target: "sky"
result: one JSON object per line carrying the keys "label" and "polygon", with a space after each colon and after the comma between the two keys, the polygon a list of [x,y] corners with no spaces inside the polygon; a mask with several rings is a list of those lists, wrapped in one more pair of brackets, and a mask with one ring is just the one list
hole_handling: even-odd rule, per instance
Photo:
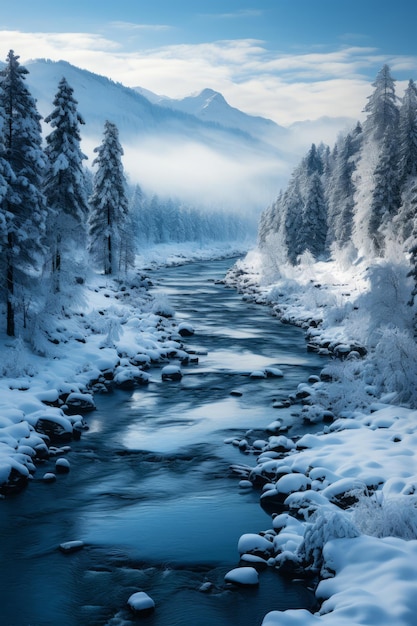
{"label": "sky", "polygon": [[36,58],[62,59],[131,87],[139,86],[165,96],[181,98],[208,87],[221,92],[230,104],[250,114],[261,115],[285,126],[297,121],[330,116],[345,116],[358,119],[372,89],[371,84],[381,66],[387,62],[396,81],[399,96],[409,78],[417,79],[417,49],[415,29],[415,0],[237,0],[74,0],[63,3],[52,0],[21,0],[17,5],[3,0],[0,13],[0,38],[4,60],[9,49],[13,49],[22,62]]}

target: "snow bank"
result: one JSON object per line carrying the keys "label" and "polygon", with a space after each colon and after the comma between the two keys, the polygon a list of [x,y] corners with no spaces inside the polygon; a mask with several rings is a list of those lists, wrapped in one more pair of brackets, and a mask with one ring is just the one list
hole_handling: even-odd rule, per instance
{"label": "snow bank", "polygon": [[[417,433],[415,341],[409,331],[413,311],[396,308],[391,300],[383,302],[373,298],[370,286],[374,269],[367,269],[361,263],[343,268],[335,263],[316,263],[293,268],[283,267],[272,277],[265,278],[260,252],[253,251],[228,274],[227,281],[245,294],[245,299],[269,305],[280,319],[302,326],[306,330],[307,348],[334,357],[323,369],[322,374],[297,390],[291,401],[303,404],[301,414],[306,420],[324,424],[320,432],[306,435],[281,449],[278,457],[270,458],[271,436],[244,479],[261,490],[260,501],[278,514],[272,519],[272,528],[262,531],[262,539],[268,538],[274,546],[267,563],[293,577],[317,575],[320,580],[315,592],[321,606],[316,614],[303,610],[273,611],[265,616],[262,626],[375,626],[414,626],[417,609]],[[377,296],[387,298],[388,289]]]}

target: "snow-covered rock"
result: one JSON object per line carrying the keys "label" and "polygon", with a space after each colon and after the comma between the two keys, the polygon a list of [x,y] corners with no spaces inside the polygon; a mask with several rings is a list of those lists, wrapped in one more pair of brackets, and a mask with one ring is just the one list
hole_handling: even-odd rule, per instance
{"label": "snow-covered rock", "polygon": [[182,374],[181,369],[179,366],[173,365],[167,365],[162,368],[161,373],[161,377],[163,381],[167,381],[169,380],[174,381],[178,381],[182,379]]}
{"label": "snow-covered rock", "polygon": [[195,331],[193,325],[187,322],[181,322],[178,326],[178,332],[180,336],[184,337],[188,337],[194,335]]}
{"label": "snow-covered rock", "polygon": [[259,578],[258,573],[256,569],[252,567],[239,567],[241,568],[236,568],[228,572],[225,576],[225,582],[230,582],[236,585],[249,586],[259,585]]}
{"label": "snow-covered rock", "polygon": [[273,544],[269,540],[262,536],[257,534],[252,533],[248,533],[242,535],[239,540],[238,545],[238,550],[239,554],[254,554],[266,558],[272,553],[273,549]]}
{"label": "snow-covered rock", "polygon": [[51,472],[46,472],[43,476],[42,480],[46,483],[51,483],[56,481],[56,474]]}
{"label": "snow-covered rock", "polygon": [[146,593],[142,591],[132,594],[128,599],[127,603],[132,612],[138,615],[143,616],[151,614],[155,609],[155,601]]}
{"label": "snow-covered rock", "polygon": [[56,472],[61,474],[68,473],[70,470],[70,465],[69,461],[65,458],[61,458],[56,459],[55,466]]}
{"label": "snow-covered rock", "polygon": [[71,414],[78,413],[83,413],[92,411],[96,409],[95,403],[92,394],[86,393],[77,392],[73,392],[68,395],[65,401],[67,407],[66,411]]}

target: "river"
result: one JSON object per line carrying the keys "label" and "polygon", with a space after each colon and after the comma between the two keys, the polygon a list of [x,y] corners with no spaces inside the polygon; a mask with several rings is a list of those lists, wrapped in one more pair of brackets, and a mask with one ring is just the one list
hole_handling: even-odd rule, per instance
{"label": "river", "polygon": [[[197,332],[183,343],[199,355],[199,363],[184,366],[182,382],[162,382],[159,368],[153,370],[150,384],[132,391],[116,391],[95,396],[98,410],[86,417],[90,428],[67,454],[72,470],[53,484],[44,484],[42,475],[55,466],[53,459],[40,468],[26,491],[1,501],[0,528],[1,571],[0,600],[0,621],[3,626],[118,626],[136,623],[125,606],[129,596],[140,589],[148,593],[156,603],[156,612],[144,621],[151,626],[179,626],[188,622],[194,626],[258,626],[269,610],[312,606],[313,596],[301,583],[290,583],[270,568],[260,573],[259,588],[226,590],[223,581],[225,573],[239,564],[237,543],[241,534],[270,529],[271,519],[259,504],[259,493],[239,490],[238,479],[229,470],[231,463],[255,464],[255,459],[224,442],[233,436],[242,437],[249,429],[263,437],[266,426],[286,413],[271,407],[324,366],[320,356],[307,352],[302,330],[279,322],[266,307],[242,301],[241,296],[218,282],[232,263],[231,259],[159,269],[151,272],[155,295],[167,294],[179,321],[189,321]],[[253,379],[247,374],[266,365],[281,368],[283,378]],[[86,546],[77,553],[66,555],[57,550],[60,542],[82,539]],[[303,432],[304,426],[293,417],[293,432]],[[213,584],[210,594],[198,589],[207,580]]]}

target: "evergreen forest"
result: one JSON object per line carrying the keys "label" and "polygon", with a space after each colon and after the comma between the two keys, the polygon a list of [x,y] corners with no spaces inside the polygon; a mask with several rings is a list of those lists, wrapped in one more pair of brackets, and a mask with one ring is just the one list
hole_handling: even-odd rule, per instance
{"label": "evergreen forest", "polygon": [[358,122],[347,134],[340,135],[333,148],[321,143],[312,145],[293,173],[286,189],[282,190],[275,201],[261,215],[258,234],[260,249],[278,265],[286,264],[297,265],[306,255],[316,261],[332,259],[350,263],[364,261],[369,264],[400,257],[409,263],[409,273],[417,279],[417,88],[414,81],[410,80],[402,98],[396,96],[395,81],[388,66],[384,65],[377,75],[364,110],[366,118],[362,125]]}

